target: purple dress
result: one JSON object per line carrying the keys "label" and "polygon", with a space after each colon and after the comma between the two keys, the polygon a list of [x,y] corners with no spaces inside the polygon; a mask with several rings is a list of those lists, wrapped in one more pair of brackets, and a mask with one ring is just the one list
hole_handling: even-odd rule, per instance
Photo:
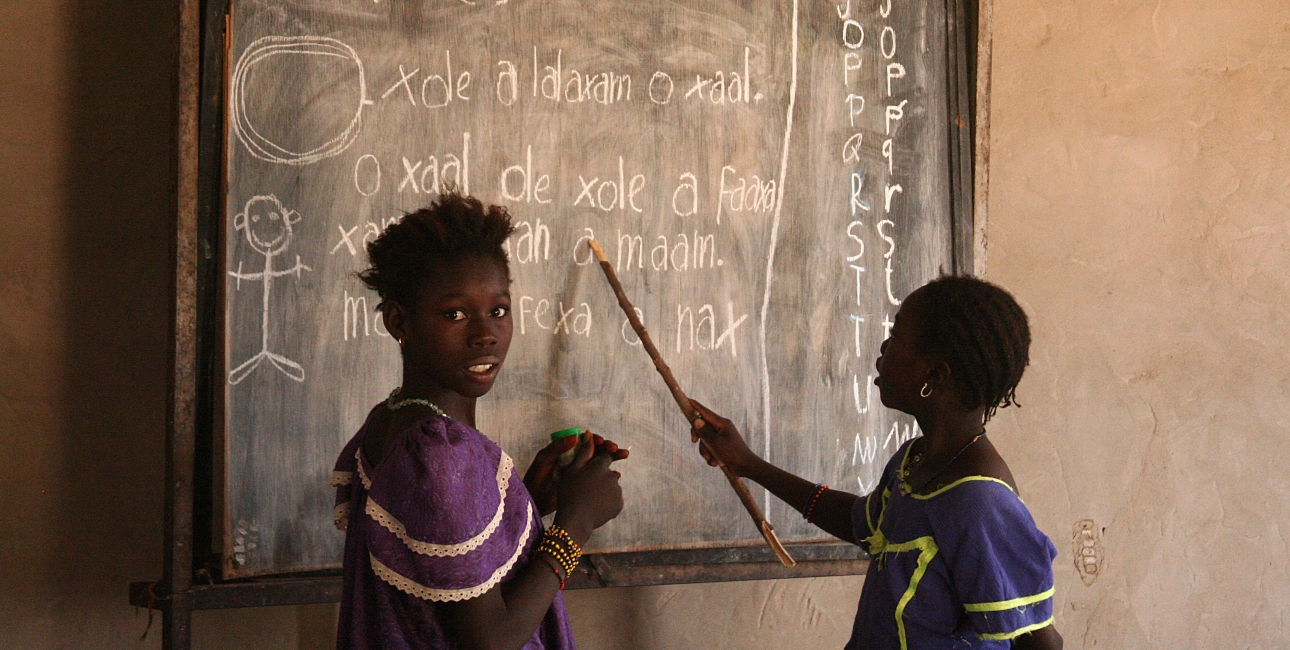
{"label": "purple dress", "polygon": [[[343,586],[337,645],[338,650],[437,650],[457,648],[441,603],[472,599],[511,579],[518,568],[525,565],[544,531],[538,510],[509,458],[497,445],[466,424],[441,416],[429,416],[396,436],[382,462],[373,468],[361,455],[367,424],[345,445],[330,479],[337,488],[335,515],[337,527],[346,531]],[[575,650],[565,606],[559,594],[523,650]]]}
{"label": "purple dress", "polygon": [[907,463],[911,440],[889,461],[879,485],[870,495],[857,501],[852,517],[854,536],[872,557],[847,650],[873,650],[1008,649],[1014,637],[1047,626],[1053,622],[1052,599],[1054,592],[1052,563],[1058,553],[1049,538],[1038,530],[1030,513],[1010,487],[996,478],[968,476],[928,495],[906,495],[901,493],[898,472]]}

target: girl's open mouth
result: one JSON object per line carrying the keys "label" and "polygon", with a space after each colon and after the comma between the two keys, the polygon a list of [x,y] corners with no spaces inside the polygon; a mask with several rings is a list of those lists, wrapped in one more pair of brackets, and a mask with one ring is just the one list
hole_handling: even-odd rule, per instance
{"label": "girl's open mouth", "polygon": [[496,378],[501,362],[500,358],[492,356],[488,356],[473,360],[465,366],[466,375],[470,380],[484,384],[490,383]]}

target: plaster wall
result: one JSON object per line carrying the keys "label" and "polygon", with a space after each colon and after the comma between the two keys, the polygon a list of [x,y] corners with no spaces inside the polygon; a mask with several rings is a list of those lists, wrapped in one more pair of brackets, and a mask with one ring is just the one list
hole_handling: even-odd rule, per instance
{"label": "plaster wall", "polygon": [[133,647],[145,623],[124,603],[127,581],[145,579],[159,570],[165,378],[165,281],[171,58],[167,53],[172,19],[165,4],[10,0],[0,3],[0,452],[5,467],[0,496],[0,646],[15,648]]}
{"label": "plaster wall", "polygon": [[[1029,507],[1063,553],[1056,563],[1058,622],[1070,648],[1284,648],[1290,645],[1287,535],[1290,531],[1290,216],[1290,4],[1283,0],[1074,2],[1070,0],[1008,0],[994,3],[993,79],[986,276],[1015,292],[1033,319],[1032,365],[1018,392],[1023,408],[1005,410],[989,431],[1010,462]],[[1090,586],[1075,570],[1071,544],[1076,521],[1094,519],[1105,565]]]}
{"label": "plaster wall", "polygon": [[[1020,390],[1023,408],[1004,411],[991,428],[1041,526],[1058,543],[1058,622],[1070,648],[1280,648],[1290,644],[1283,626],[1290,597],[1285,530],[1290,524],[1290,460],[1280,452],[1290,432],[1290,59],[1290,6],[1284,0],[1113,2],[1006,0],[994,4],[992,130],[985,274],[1016,292],[1033,317],[1034,362]],[[8,648],[157,648],[158,632],[139,644],[146,617],[125,604],[127,582],[157,578],[160,570],[166,319],[174,7],[162,0],[110,4],[91,0],[8,0],[0,3],[0,410],[0,450],[7,472],[0,498],[0,646]],[[584,648],[839,648],[847,635],[861,579],[839,578],[574,592],[568,597],[579,640]],[[195,617],[196,648],[330,648],[333,606],[202,612]],[[1070,541],[1075,521],[1095,520],[1103,565],[1090,587],[1075,571]]]}

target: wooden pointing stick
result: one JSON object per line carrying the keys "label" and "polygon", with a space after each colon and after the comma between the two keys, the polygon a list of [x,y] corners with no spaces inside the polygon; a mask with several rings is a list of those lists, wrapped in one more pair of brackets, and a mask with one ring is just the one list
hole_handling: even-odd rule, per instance
{"label": "wooden pointing stick", "polygon": [[[637,315],[634,307],[626,295],[613,267],[608,261],[602,249],[595,240],[589,240],[589,244],[631,325],[686,418],[696,430],[702,430],[705,423],[691,405],[689,400],[670,370]],[[796,564],[779,540],[772,525],[767,521],[743,480],[722,463],[720,467],[766,541],[784,567],[792,567]],[[700,443],[712,451],[707,442],[701,439]]]}

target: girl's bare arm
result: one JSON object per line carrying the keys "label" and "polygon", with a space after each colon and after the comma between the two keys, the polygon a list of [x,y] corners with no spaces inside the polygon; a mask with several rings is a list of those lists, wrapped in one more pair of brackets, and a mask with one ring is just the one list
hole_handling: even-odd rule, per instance
{"label": "girl's bare arm", "polygon": [[[525,645],[537,629],[560,587],[560,579],[556,572],[558,562],[548,554],[535,552],[511,581],[471,600],[443,604],[459,647],[471,650],[517,650]],[[585,433],[587,444],[575,459],[563,472],[557,497],[558,507],[554,523],[567,531],[575,543],[582,546],[593,531],[617,515],[623,504],[618,472],[611,470],[609,464],[627,455],[611,443],[592,445],[592,434]],[[608,444],[614,446],[612,454],[607,448]]]}
{"label": "girl's bare arm", "polygon": [[[692,405],[706,424],[704,430],[693,433],[694,440],[702,438],[707,446],[700,446],[700,452],[710,465],[724,464],[737,474],[757,482],[783,501],[804,514],[818,488],[811,482],[788,472],[762,459],[749,449],[736,427],[728,420],[695,401],[691,400]],[[812,509],[812,523],[832,535],[847,542],[856,543],[850,515],[859,496],[838,490],[826,490]]]}
{"label": "girl's bare arm", "polygon": [[1012,647],[1017,650],[1062,650],[1063,640],[1052,624],[1048,626],[1014,638],[1012,642]]}

